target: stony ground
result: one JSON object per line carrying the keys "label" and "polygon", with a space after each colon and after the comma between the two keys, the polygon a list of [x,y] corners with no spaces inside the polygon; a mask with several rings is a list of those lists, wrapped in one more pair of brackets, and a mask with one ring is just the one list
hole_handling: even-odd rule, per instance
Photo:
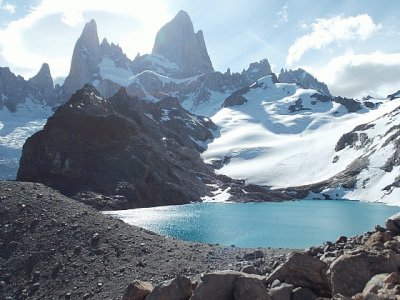
{"label": "stony ground", "polygon": [[265,273],[269,273],[291,250],[279,249],[248,249],[184,242],[164,237],[140,228],[129,225],[105,215],[87,206],[70,199],[51,189],[40,184],[5,181],[0,181],[0,299],[119,299],[128,284],[134,279],[141,279],[155,284],[181,274],[194,279],[204,272],[227,269],[239,270],[250,262],[258,267]]}

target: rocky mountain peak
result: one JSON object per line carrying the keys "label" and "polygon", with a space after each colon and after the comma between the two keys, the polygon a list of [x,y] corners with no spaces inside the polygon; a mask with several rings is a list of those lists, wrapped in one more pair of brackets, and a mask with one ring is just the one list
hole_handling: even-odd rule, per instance
{"label": "rocky mountain peak", "polygon": [[286,70],[282,69],[278,77],[278,80],[283,83],[296,83],[301,87],[307,89],[314,89],[328,96],[332,96],[326,84],[319,81],[309,73],[300,68],[296,70]]}
{"label": "rocky mountain peak", "polygon": [[[79,39],[81,42],[82,46],[86,46],[88,49],[96,51],[96,50],[99,45],[99,40],[97,30],[97,25],[94,19],[93,19],[87,23],[86,24]],[[92,48],[94,49],[89,49]]]}
{"label": "rocky mountain peak", "polygon": [[48,64],[44,62],[39,71],[35,76],[30,79],[29,80],[29,81],[33,86],[38,88],[41,91],[47,93],[51,93],[51,90],[52,92],[54,86],[52,77],[50,72],[50,68]]}
{"label": "rocky mountain peak", "polygon": [[87,83],[89,83],[96,79],[99,71],[98,64],[100,57],[100,48],[96,22],[93,19],[86,24],[80,36],[75,45],[71,62],[70,74],[67,77],[63,86],[64,90],[70,95]]}
{"label": "rocky mountain peak", "polygon": [[188,77],[204,73],[211,72],[214,70],[209,56],[207,50],[202,31],[195,33],[193,24],[188,14],[184,11],[180,11],[175,17],[175,18],[161,28],[157,34],[152,52],[152,54],[158,54],[163,56],[178,66],[182,72],[181,77]]}

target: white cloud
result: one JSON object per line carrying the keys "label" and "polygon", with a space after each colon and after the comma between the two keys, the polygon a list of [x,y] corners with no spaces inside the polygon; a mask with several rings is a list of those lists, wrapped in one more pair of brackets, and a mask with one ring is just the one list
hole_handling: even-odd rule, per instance
{"label": "white cloud", "polygon": [[[2,9],[10,13],[10,14],[14,14],[15,12],[15,6],[8,3],[4,4],[1,8]],[[1,6],[1,2],[0,4]]]}
{"label": "white cloud", "polygon": [[369,94],[378,97],[385,97],[390,94],[400,90],[400,53],[386,53],[378,52],[366,54],[355,54],[350,52],[348,53],[331,59],[327,65],[321,69],[315,70],[305,67],[317,76],[318,79],[324,81],[328,86],[333,94],[343,96],[360,98]]}
{"label": "white cloud", "polygon": [[290,47],[286,62],[288,66],[292,66],[296,62],[300,60],[304,53],[311,49],[321,49],[332,43],[337,42],[353,40],[364,40],[371,36],[371,34],[380,28],[381,24],[376,24],[369,15],[365,14],[346,18],[338,16],[328,19],[319,19],[307,27],[311,27],[311,32],[302,36],[296,40],[294,44]]}
{"label": "white cloud", "polygon": [[287,23],[288,21],[288,3],[286,2],[284,6],[282,8],[277,14],[277,16],[281,19],[279,20],[283,23]]}
{"label": "white cloud", "polygon": [[[65,76],[69,69],[73,46],[83,28],[83,24],[95,16],[103,17],[96,19],[99,29],[99,38],[107,37],[109,41],[120,45],[127,54],[132,57],[138,52],[145,53],[150,51],[158,29],[173,17],[167,2],[163,0],[148,0],[144,1],[118,0],[117,6],[115,1],[103,0],[62,0],[57,1],[51,0],[44,0],[36,7],[32,8],[31,12],[20,19],[9,23],[6,27],[0,30],[0,57],[16,72],[26,77],[32,76],[36,73],[43,62],[49,62],[53,76]],[[72,37],[68,40],[65,36]]]}

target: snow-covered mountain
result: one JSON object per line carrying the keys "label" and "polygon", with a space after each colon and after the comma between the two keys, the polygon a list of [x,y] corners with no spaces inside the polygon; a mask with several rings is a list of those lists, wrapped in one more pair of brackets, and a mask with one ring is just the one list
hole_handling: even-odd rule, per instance
{"label": "snow-covered mountain", "polygon": [[[267,59],[251,64],[242,73],[218,72],[213,69],[202,31],[195,32],[193,24],[187,13],[182,11],[158,32],[151,54],[138,55],[132,60],[126,56],[121,48],[105,39],[100,44],[96,22],[92,20],[86,24],[74,48],[70,71],[62,87],[53,87],[49,67],[44,65],[38,74],[27,81],[13,74],[6,68],[0,68],[0,141],[1,153],[7,153],[0,157],[0,176],[10,178],[14,176],[23,141],[28,135],[41,128],[44,119],[52,113],[50,107],[68,99],[77,90],[89,82],[106,98],[113,96],[124,86],[128,95],[145,102],[159,102],[157,112],[146,114],[158,126],[178,130],[180,119],[186,124],[193,122],[206,122],[210,118],[216,125],[213,138],[207,135],[196,136],[190,131],[182,131],[181,142],[200,151],[204,150],[202,158],[216,168],[218,173],[271,189],[288,192],[295,198],[309,197],[316,198],[344,198],[400,204],[400,184],[397,133],[399,124],[396,120],[400,104],[400,91],[390,95],[385,99],[375,99],[369,96],[360,100],[331,95],[327,86],[302,69],[294,70],[281,70],[279,77],[274,74]],[[167,97],[176,97],[183,108],[201,117],[182,113],[175,100],[158,101]],[[228,190],[224,190],[224,195],[230,194]]]}
{"label": "snow-covered mountain", "polygon": [[202,114],[210,114],[216,112],[226,97],[234,91],[250,84],[261,77],[272,74],[271,66],[266,59],[259,62],[250,64],[249,68],[240,73],[231,73],[229,69],[224,73],[214,71],[207,50],[202,31],[195,32],[191,19],[186,12],[180,11],[175,18],[160,29],[155,39],[152,54],[138,55],[131,61],[118,45],[111,44],[105,39],[99,44],[96,21],[92,20],[86,24],[81,35],[76,43],[72,57],[70,72],[62,88],[66,91],[67,98],[75,91],[87,83],[93,84],[105,97],[111,97],[122,87],[126,87],[129,94],[133,96],[137,96],[146,101],[158,101],[167,96],[178,97],[183,106],[193,113]]}
{"label": "snow-covered mountain", "polygon": [[275,189],[283,189],[293,193],[293,198],[344,198],[400,204],[398,148],[398,131],[399,121],[395,119],[400,110],[400,100],[393,101],[372,99],[363,102],[339,97],[329,97],[315,90],[299,88],[296,84],[277,83],[271,75],[260,79],[248,88],[232,94],[224,103],[224,107],[210,118],[220,128],[218,135],[203,154],[204,159],[218,168],[217,172],[237,179]]}

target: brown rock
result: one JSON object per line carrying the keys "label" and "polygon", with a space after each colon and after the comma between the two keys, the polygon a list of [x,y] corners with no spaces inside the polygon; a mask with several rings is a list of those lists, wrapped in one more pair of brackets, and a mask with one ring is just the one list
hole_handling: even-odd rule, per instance
{"label": "brown rock", "polygon": [[156,286],[151,293],[147,296],[146,300],[187,300],[191,297],[193,293],[192,285],[191,280],[183,276],[179,276],[174,279],[163,282]]}
{"label": "brown rock", "polygon": [[385,273],[376,275],[369,280],[364,289],[362,294],[363,294],[364,299],[368,300],[371,299],[398,299],[400,298],[398,289],[395,286],[400,283],[400,275],[397,273],[393,273],[389,274]]}
{"label": "brown rock", "polygon": [[388,218],[385,223],[386,227],[387,230],[396,233],[400,233],[400,213],[398,213]]}
{"label": "brown rock", "polygon": [[347,237],[345,236],[340,236],[336,241],[335,243],[337,244],[340,243],[346,243],[347,241]]}
{"label": "brown rock", "polygon": [[371,246],[378,242],[383,243],[387,242],[387,241],[391,240],[391,237],[389,233],[387,232],[378,232],[380,231],[373,233],[368,239],[365,244],[365,246]]}
{"label": "brown rock", "polygon": [[388,241],[384,243],[385,250],[386,249],[390,249],[397,253],[399,253],[400,251],[400,241],[394,240],[390,241]]}
{"label": "brown rock", "polygon": [[134,280],[134,281],[130,283],[126,289],[122,298],[122,300],[144,300],[147,296],[153,289],[153,287],[151,283],[141,281],[137,280]]}
{"label": "brown rock", "polygon": [[362,291],[366,284],[372,276],[382,273],[396,272],[400,266],[400,258],[391,250],[386,250],[378,252],[360,251],[345,254],[333,262],[327,273],[333,295],[339,293],[345,296],[351,296]]}
{"label": "brown rock", "polygon": [[326,273],[328,266],[326,263],[318,259],[303,253],[293,252],[284,264],[280,266],[268,277],[267,282],[270,283],[277,279],[283,282],[292,284],[296,286],[307,287],[316,292],[321,296],[329,294],[329,288]]}

